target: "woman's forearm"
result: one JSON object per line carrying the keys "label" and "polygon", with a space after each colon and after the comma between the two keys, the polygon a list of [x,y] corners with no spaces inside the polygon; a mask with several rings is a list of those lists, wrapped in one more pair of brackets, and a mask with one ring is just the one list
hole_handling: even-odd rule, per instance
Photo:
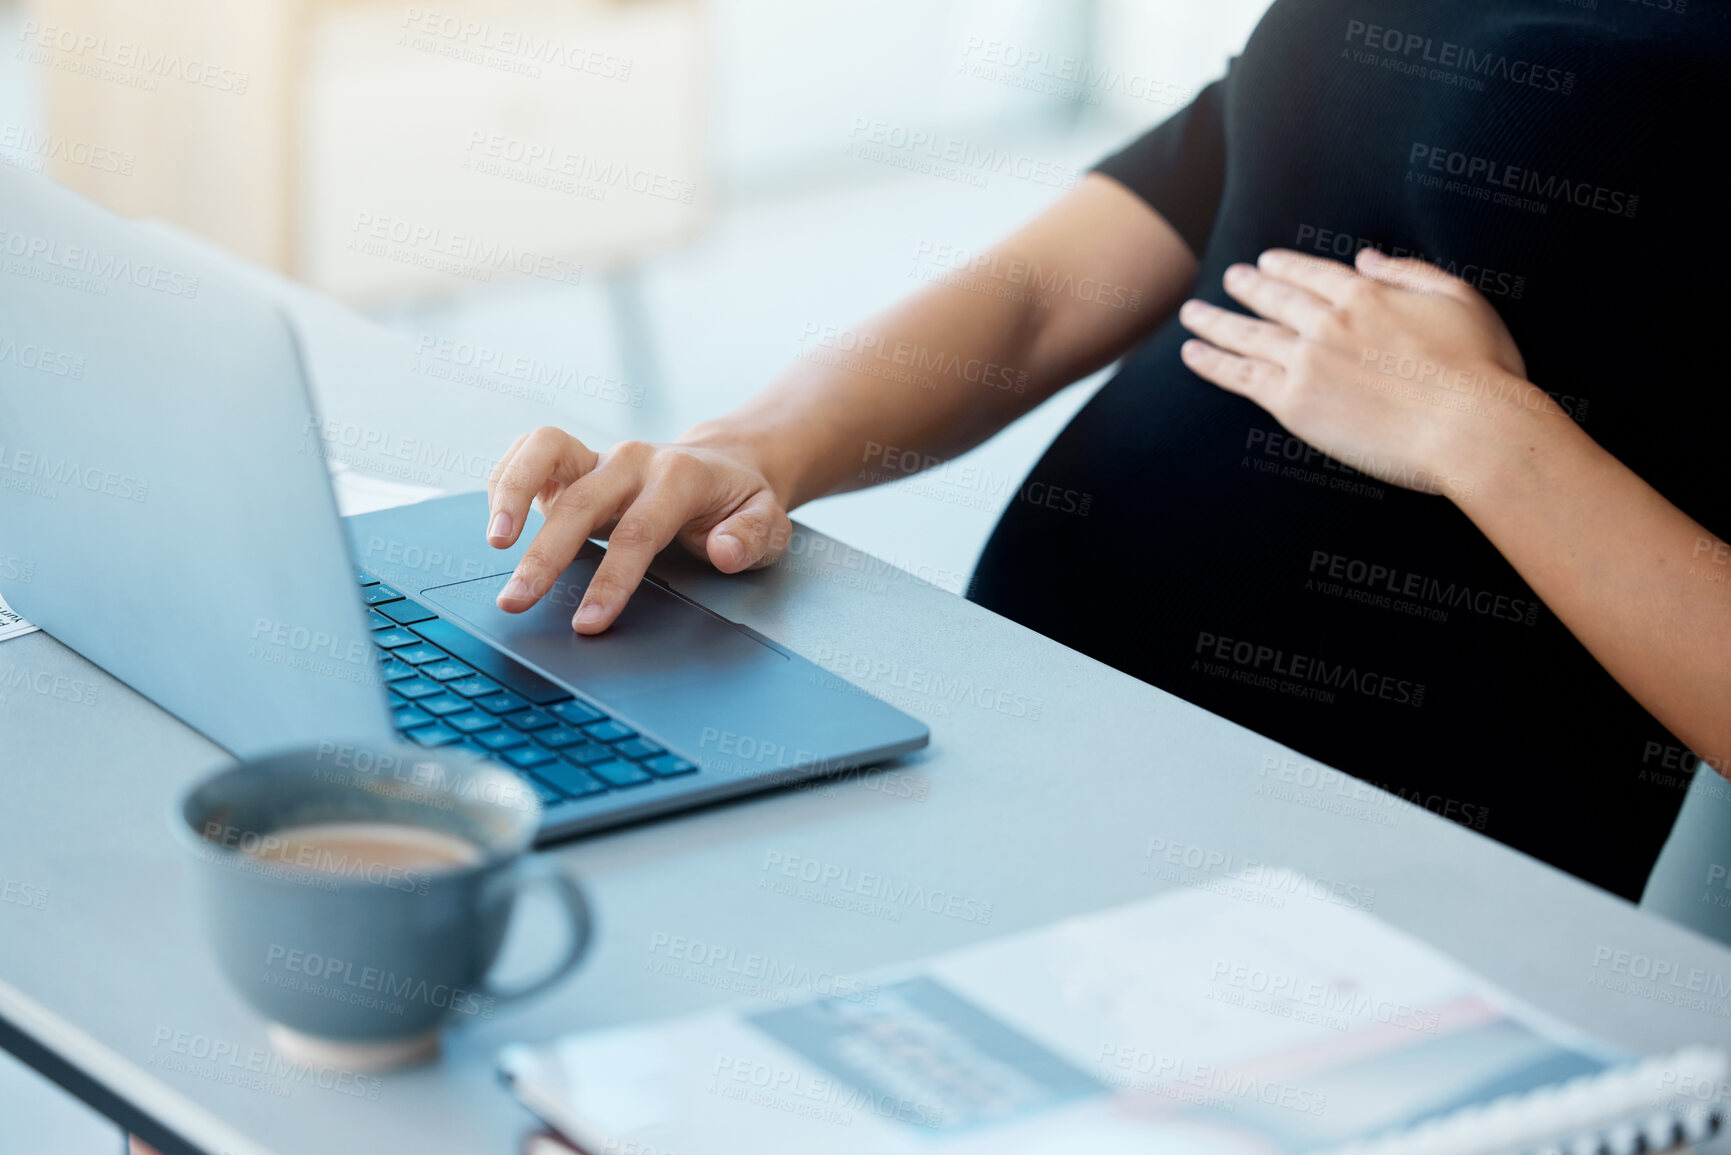
{"label": "woman's forearm", "polygon": [[1486,439],[1480,459],[1466,467],[1475,484],[1458,504],[1567,627],[1622,686],[1698,756],[1724,771],[1731,766],[1731,550],[1601,447],[1552,404],[1521,409],[1502,435]]}
{"label": "woman's forearm", "polygon": [[694,427],[679,438],[682,442],[730,446],[744,451],[765,475],[788,510],[824,494],[860,487],[884,467],[884,457],[908,450],[943,457],[989,435],[1038,401],[1047,382],[1034,380],[1029,353],[1039,321],[1031,307],[986,298],[955,288],[931,286],[806,353],[765,389],[729,415]]}
{"label": "woman's forearm", "polygon": [[759,394],[731,414],[687,430],[680,442],[733,448],[761,469],[788,510],[815,498],[899,477],[971,448],[1073,381],[1109,363],[1171,313],[1195,274],[1195,259],[1170,225],[1138,198],[1108,178],[1091,176],[1044,214],[983,256],[979,266],[958,270],[845,333],[825,339]]}
{"label": "woman's forearm", "polygon": [[489,478],[488,542],[502,550],[519,542],[534,504],[546,517],[497,599],[500,609],[517,614],[536,604],[590,538],[604,535],[610,544],[571,622],[578,634],[597,634],[611,627],[659,552],[676,539],[725,573],[769,565],[789,545],[789,510],[817,496],[906,474],[901,464],[911,450],[914,469],[980,441],[1059,387],[1116,358],[1156,321],[1171,312],[1196,271],[1187,243],[1151,208],[1113,180],[1092,176],[985,257],[998,264],[969,268],[970,280],[931,286],[859,328],[850,341],[820,341],[823,358],[807,357],[734,414],[696,426],[670,445],[624,440],[600,453],[559,428],[547,425],[517,438]]}

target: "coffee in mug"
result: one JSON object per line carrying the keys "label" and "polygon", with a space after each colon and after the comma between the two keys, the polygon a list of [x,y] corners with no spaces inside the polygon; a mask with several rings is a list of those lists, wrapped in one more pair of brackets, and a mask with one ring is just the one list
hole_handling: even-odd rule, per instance
{"label": "coffee in mug", "polygon": [[475,864],[484,856],[480,847],[457,836],[439,830],[394,823],[334,822],[307,824],[284,829],[244,850],[258,858],[341,876],[357,869],[367,873],[390,870],[430,873]]}

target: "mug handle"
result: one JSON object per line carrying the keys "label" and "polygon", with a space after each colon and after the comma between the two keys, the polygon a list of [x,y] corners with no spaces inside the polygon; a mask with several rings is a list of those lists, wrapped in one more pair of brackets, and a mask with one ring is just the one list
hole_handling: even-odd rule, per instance
{"label": "mug handle", "polygon": [[482,981],[480,993],[493,998],[501,1005],[533,995],[545,990],[564,977],[580,961],[587,949],[592,921],[588,905],[576,883],[549,858],[527,858],[520,862],[512,879],[513,900],[528,888],[537,885],[550,885],[568,914],[570,925],[570,942],[563,956],[545,975],[514,988],[503,988],[496,985],[489,976]]}

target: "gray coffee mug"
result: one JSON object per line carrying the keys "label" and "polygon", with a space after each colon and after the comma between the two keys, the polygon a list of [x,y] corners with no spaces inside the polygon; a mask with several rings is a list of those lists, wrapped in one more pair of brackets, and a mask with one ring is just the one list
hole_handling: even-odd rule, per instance
{"label": "gray coffee mug", "polygon": [[[197,783],[180,800],[175,824],[196,860],[208,937],[231,985],[271,1022],[272,1045],[293,1057],[369,1069],[402,1065],[437,1053],[439,1027],[544,990],[566,975],[581,959],[591,933],[588,908],[577,885],[548,860],[525,857],[539,825],[540,804],[521,778],[461,753],[335,742],[231,767]],[[480,852],[474,862],[431,869],[387,868],[358,856],[303,864],[260,857],[286,828],[335,823],[389,824],[454,835]],[[553,889],[570,917],[570,942],[562,957],[543,977],[507,990],[489,980],[518,893],[536,884]]]}

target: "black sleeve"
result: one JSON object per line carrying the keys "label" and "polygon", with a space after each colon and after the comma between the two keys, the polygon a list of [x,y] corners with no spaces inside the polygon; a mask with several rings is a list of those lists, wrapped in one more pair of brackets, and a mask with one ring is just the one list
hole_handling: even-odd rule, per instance
{"label": "black sleeve", "polygon": [[1208,239],[1221,196],[1226,162],[1222,106],[1226,81],[1222,78],[1203,88],[1190,104],[1118,152],[1101,161],[1092,171],[1111,177],[1142,198],[1175,228],[1199,259]]}

